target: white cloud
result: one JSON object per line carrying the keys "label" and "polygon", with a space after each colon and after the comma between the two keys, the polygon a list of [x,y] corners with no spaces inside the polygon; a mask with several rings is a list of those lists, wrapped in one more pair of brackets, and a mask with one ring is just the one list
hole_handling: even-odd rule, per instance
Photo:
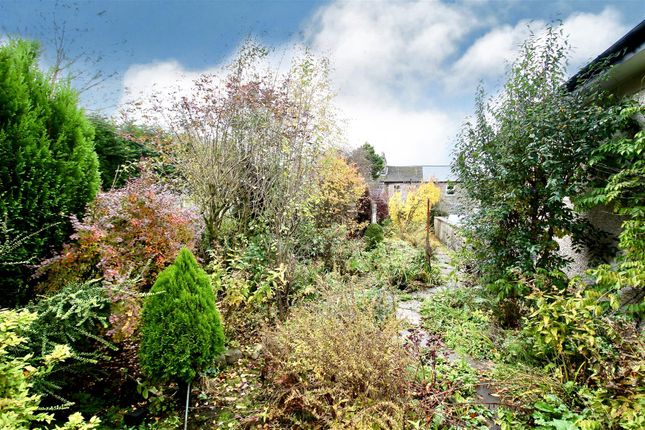
{"label": "white cloud", "polygon": [[571,65],[572,69],[577,69],[583,66],[608,48],[630,29],[623,22],[620,14],[615,8],[607,7],[600,14],[584,13],[576,13],[567,18],[564,22],[564,31],[570,36],[569,40],[573,48],[571,60]]}
{"label": "white cloud", "polygon": [[[475,41],[453,65],[450,74],[445,78],[448,89],[472,92],[479,81],[490,84],[502,79],[509,64],[513,62],[517,56],[520,45],[532,32],[539,33],[546,23],[539,20],[522,20],[513,26],[507,24],[493,28]],[[597,56],[627,32],[628,28],[622,21],[620,13],[613,8],[608,7],[598,14],[588,13],[574,13],[563,21],[563,31],[568,36],[572,49],[570,59],[569,70],[573,73]]]}
{"label": "white cloud", "polygon": [[389,106],[377,105],[368,105],[361,103],[352,104],[348,102],[343,105],[343,112],[347,114],[350,125],[347,131],[348,141],[355,146],[367,141],[375,145],[377,151],[385,151],[388,163],[395,165],[445,163],[450,159],[450,147],[447,143],[453,139],[458,129],[461,117],[448,114],[439,110],[429,109],[418,110],[405,108],[395,104]]}
{"label": "white cloud", "polygon": [[[332,66],[332,81],[338,93],[337,104],[347,121],[347,136],[352,146],[368,141],[385,154],[391,164],[428,164],[448,162],[452,141],[465,112],[472,103],[474,87],[480,79],[495,83],[501,81],[508,63],[515,58],[520,44],[529,34],[529,26],[537,30],[545,22],[524,20],[500,24],[492,6],[474,8],[467,2],[446,3],[439,1],[344,2],[335,1],[322,7],[304,26],[304,38],[289,45],[278,47],[268,60],[271,65],[289,66],[294,47],[303,42],[316,53],[330,58]],[[600,53],[627,31],[621,16],[615,9],[609,7],[598,13],[575,13],[564,19],[564,27],[575,49],[571,67],[579,67]],[[132,66],[124,76],[124,86],[130,88],[130,92],[122,97],[121,104],[152,94],[156,90],[190,91],[190,82],[202,72],[217,73],[228,60],[205,70],[191,71],[174,61]],[[469,41],[474,32],[484,32],[476,40]]]}
{"label": "white cloud", "polygon": [[490,82],[503,76],[509,64],[516,58],[519,46],[530,34],[532,28],[537,28],[543,25],[543,22],[532,23],[528,21],[521,21],[514,26],[504,25],[493,29],[476,40],[465,52],[460,59],[452,65],[452,72],[445,77],[449,89],[472,92],[479,81]]}
{"label": "white cloud", "polygon": [[459,51],[459,45],[469,32],[481,25],[470,10],[459,5],[448,5],[441,2],[335,2],[320,9],[308,25],[305,42],[317,52],[330,57],[333,67],[332,78],[339,94],[337,101],[340,109],[348,118],[348,140],[353,146],[368,141],[385,154],[391,164],[446,163],[449,159],[449,142],[461,120],[436,107],[435,102],[426,96],[427,91],[438,82],[443,73],[444,63]]}

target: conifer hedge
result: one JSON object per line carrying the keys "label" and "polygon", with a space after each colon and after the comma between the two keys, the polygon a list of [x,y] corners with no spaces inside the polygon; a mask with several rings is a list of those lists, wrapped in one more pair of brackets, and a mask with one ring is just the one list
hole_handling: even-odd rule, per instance
{"label": "conifer hedge", "polygon": [[141,325],[142,337],[140,349],[140,361],[142,369],[151,380],[159,382],[174,381],[188,383],[195,377],[198,372],[213,363],[214,359],[224,351],[224,335],[220,315],[216,307],[215,299],[208,276],[201,268],[188,248],[183,248],[179,253],[174,263],[160,273],[144,304]]}
{"label": "conifer hedge", "polygon": [[99,184],[98,162],[93,147],[93,128],[78,105],[77,95],[67,83],[51,83],[48,78],[38,67],[39,48],[36,43],[24,41],[11,41],[0,46],[0,215],[2,223],[0,231],[0,243],[15,242],[7,254],[0,256],[0,306],[12,306],[25,300],[25,284],[30,275],[26,263],[35,263],[51,250],[60,247],[70,232],[70,215],[82,215],[86,205],[96,195]]}

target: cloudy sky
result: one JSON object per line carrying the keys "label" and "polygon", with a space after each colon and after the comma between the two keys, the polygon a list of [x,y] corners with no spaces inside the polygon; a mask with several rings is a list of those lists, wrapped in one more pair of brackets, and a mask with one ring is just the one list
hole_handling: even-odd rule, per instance
{"label": "cloudy sky", "polygon": [[89,60],[81,67],[91,72],[78,78],[79,83],[99,72],[110,79],[82,94],[82,103],[88,109],[111,115],[132,98],[179,85],[185,87],[200,73],[217,71],[230,59],[245,38],[253,37],[272,49],[276,57],[288,57],[296,46],[306,45],[316,53],[331,59],[333,84],[338,94],[336,103],[345,118],[348,142],[355,147],[367,141],[386,154],[389,164],[443,164],[449,162],[453,139],[460,125],[472,109],[475,88],[481,81],[491,93],[502,83],[507,66],[532,28],[537,30],[549,21],[561,20],[574,48],[570,69],[572,73],[606,49],[645,17],[645,1],[532,1],[528,0],[344,1],[107,1],[1,0],[0,5],[0,31],[4,37],[18,35],[42,40],[45,64],[51,62],[55,48],[52,35],[65,31],[66,49],[72,58],[82,53]]}

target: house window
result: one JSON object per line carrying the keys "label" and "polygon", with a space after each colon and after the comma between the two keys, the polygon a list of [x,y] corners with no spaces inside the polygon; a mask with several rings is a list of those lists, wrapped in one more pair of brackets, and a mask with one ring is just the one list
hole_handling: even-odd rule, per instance
{"label": "house window", "polygon": [[447,186],[446,194],[449,195],[453,195],[455,191],[454,184],[452,183],[448,183]]}

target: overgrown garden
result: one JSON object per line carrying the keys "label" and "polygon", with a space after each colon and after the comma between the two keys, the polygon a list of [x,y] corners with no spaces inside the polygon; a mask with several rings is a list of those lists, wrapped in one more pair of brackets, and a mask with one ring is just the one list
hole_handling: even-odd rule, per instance
{"label": "overgrown garden", "polygon": [[[265,65],[266,49],[248,42],[221,75],[201,75],[190,94],[163,95],[132,106],[120,122],[84,114],[70,85],[39,69],[37,44],[11,40],[0,45],[0,423],[2,429],[159,429],[188,428],[475,429],[639,429],[645,426],[644,354],[642,329],[645,249],[644,211],[642,106],[610,95],[593,82],[572,93],[564,86],[568,45],[557,26],[526,41],[501,94],[489,100],[480,92],[475,114],[459,134],[454,165],[464,196],[464,248],[452,254],[454,273],[442,275],[436,253],[450,254],[427,233],[430,209],[442,196],[433,182],[386,200],[374,184],[386,161],[369,144],[347,151],[330,87],[328,62],[303,52],[284,73]],[[566,237],[592,251],[598,264],[583,276],[569,278],[557,240]],[[622,217],[622,232],[615,245],[580,214],[601,204]],[[397,306],[421,291],[430,294],[421,307],[422,326],[412,329],[397,317]],[[478,396],[484,380],[497,399],[490,406]]]}

